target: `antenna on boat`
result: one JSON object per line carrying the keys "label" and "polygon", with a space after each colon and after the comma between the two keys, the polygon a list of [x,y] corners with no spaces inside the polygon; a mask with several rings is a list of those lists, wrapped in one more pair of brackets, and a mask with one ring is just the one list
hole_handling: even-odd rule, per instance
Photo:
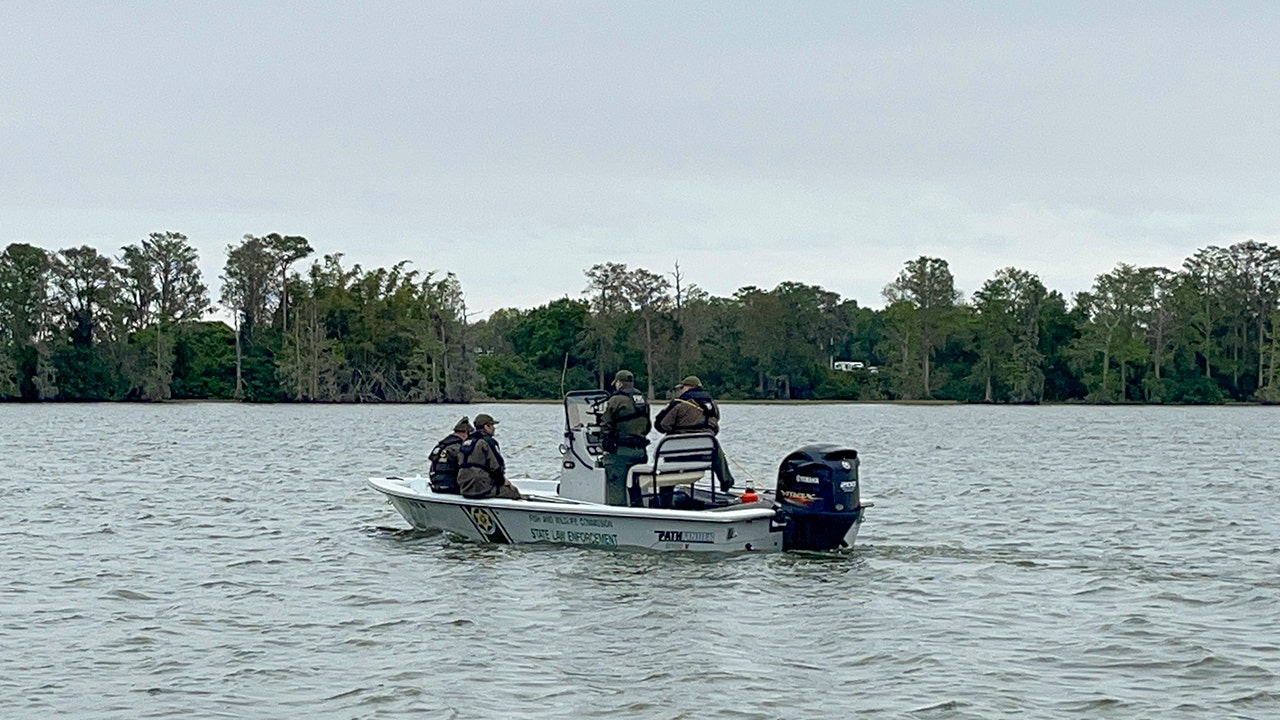
{"label": "antenna on boat", "polygon": [[739,463],[725,453],[723,453],[723,447],[721,450],[725,457],[735,468],[743,473],[747,478],[749,482],[749,487],[754,487],[757,483],[753,475]]}

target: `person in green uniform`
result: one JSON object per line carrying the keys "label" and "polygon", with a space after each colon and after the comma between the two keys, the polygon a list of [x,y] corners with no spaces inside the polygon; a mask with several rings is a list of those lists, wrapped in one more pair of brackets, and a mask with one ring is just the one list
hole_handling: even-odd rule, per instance
{"label": "person in green uniform", "polygon": [[645,397],[635,386],[633,373],[622,368],[615,375],[613,381],[614,390],[608,398],[601,415],[602,442],[605,453],[602,458],[606,476],[605,500],[608,505],[626,506],[629,498],[631,506],[640,506],[640,489],[627,487],[627,475],[630,467],[647,462],[647,435],[651,429],[650,406]]}
{"label": "person in green uniform", "polygon": [[[655,422],[659,432],[671,435],[705,432],[718,436],[720,416],[718,407],[710,395],[703,389],[701,380],[696,376],[690,375],[681,380],[675,389],[677,395],[658,415]],[[722,449],[716,455],[713,462],[713,474],[718,477],[722,491],[727,492],[735,483]]]}
{"label": "person in green uniform", "polygon": [[495,498],[522,499],[520,492],[505,478],[505,463],[494,435],[498,421],[483,412],[475,417],[475,430],[459,448],[459,462],[458,483],[461,494],[468,499]]}

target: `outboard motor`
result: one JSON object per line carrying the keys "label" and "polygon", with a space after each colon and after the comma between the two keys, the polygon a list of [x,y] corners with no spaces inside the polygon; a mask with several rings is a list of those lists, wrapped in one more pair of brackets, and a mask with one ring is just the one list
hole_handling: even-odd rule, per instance
{"label": "outboard motor", "polygon": [[786,522],[783,545],[785,550],[829,550],[841,547],[849,530],[862,519],[858,474],[859,462],[857,451],[832,444],[814,444],[802,447],[786,456],[779,467],[775,497],[778,504],[778,516]]}

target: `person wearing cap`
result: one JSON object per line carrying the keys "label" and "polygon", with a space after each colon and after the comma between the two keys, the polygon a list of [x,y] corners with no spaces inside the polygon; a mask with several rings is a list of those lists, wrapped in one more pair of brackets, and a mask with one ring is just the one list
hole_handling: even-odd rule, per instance
{"label": "person wearing cap", "polygon": [[462,495],[469,499],[495,498],[522,499],[521,493],[505,478],[505,464],[497,441],[494,435],[498,421],[488,414],[481,413],[475,417],[475,429],[459,447],[459,462],[458,483]]}
{"label": "person wearing cap", "polygon": [[[676,396],[658,415],[655,420],[655,426],[662,433],[671,435],[701,432],[709,432],[714,435],[718,434],[720,415],[717,405],[708,393],[703,389],[701,380],[696,376],[690,375],[681,380],[675,389]],[[717,454],[713,467],[713,473],[719,478],[721,489],[726,491],[735,484],[722,450]]]}
{"label": "person wearing cap", "polygon": [[652,427],[650,419],[650,406],[643,394],[635,388],[633,372],[623,369],[615,374],[613,381],[614,390],[609,397],[600,416],[604,454],[601,460],[606,472],[605,500],[608,505],[627,506],[629,493],[630,504],[637,507],[641,504],[640,489],[627,487],[627,473],[632,466],[645,463],[647,459],[648,434]]}
{"label": "person wearing cap", "polygon": [[437,443],[429,455],[431,463],[429,477],[433,492],[455,494],[459,492],[457,479],[459,467],[459,450],[462,443],[474,429],[467,416],[463,416],[455,425],[452,432]]}

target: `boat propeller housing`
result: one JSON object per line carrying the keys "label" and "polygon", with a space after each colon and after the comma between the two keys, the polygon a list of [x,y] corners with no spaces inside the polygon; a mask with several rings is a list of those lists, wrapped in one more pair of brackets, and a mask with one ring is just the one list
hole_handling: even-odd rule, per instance
{"label": "boat propeller housing", "polygon": [[832,550],[844,546],[846,534],[862,519],[859,480],[859,458],[856,450],[832,444],[812,444],[799,448],[785,457],[779,466],[775,496],[779,518],[786,522],[784,533],[784,550]]}

